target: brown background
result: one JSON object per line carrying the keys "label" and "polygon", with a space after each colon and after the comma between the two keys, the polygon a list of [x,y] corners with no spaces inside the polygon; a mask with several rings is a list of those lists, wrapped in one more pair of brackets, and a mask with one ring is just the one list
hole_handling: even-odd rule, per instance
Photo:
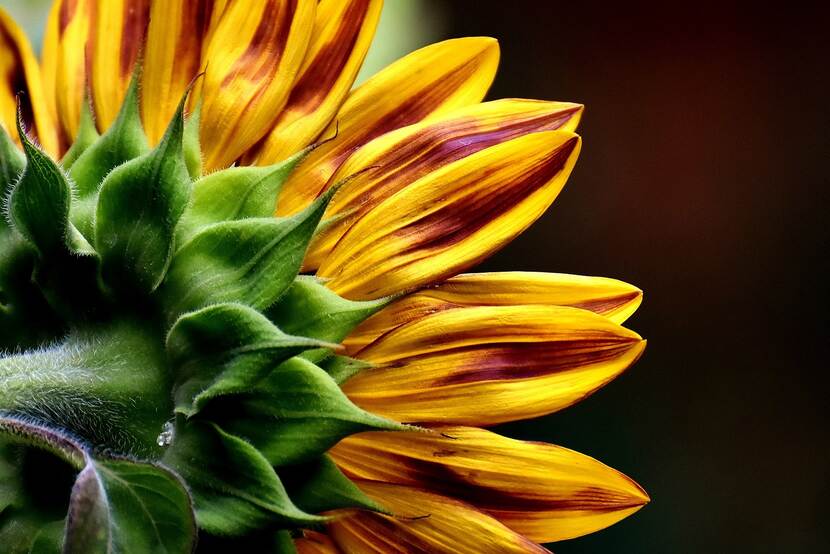
{"label": "brown background", "polygon": [[577,407],[545,419],[512,426],[513,434],[545,438],[590,454],[630,474],[645,486],[654,499],[642,512],[604,532],[554,546],[558,554],[590,552],[818,552],[830,549],[830,529],[826,517],[829,460],[826,393],[828,196],[830,13],[794,3],[672,7],[584,2],[432,0],[433,7],[447,12],[446,36],[491,35],[501,40],[502,64],[491,98],[516,96],[578,101],[588,106],[580,132],[586,141],[576,171],[556,204],[530,231],[483,266],[486,270],[517,268],[613,276],[635,283],[646,291],[645,302],[630,325],[650,340],[644,358],[617,381]]}

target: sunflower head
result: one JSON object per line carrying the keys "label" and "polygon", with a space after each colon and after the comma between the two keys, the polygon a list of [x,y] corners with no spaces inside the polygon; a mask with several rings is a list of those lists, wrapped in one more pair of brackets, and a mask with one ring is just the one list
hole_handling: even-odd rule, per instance
{"label": "sunflower head", "polygon": [[588,457],[557,446],[507,439],[480,427],[552,413],[570,405],[612,380],[642,353],[645,341],[620,325],[640,304],[641,291],[614,279],[523,272],[462,274],[538,219],[562,189],[580,149],[578,104],[515,99],[481,102],[495,74],[499,45],[488,38],[456,39],[426,47],[405,57],[355,89],[352,85],[377,25],[381,4],[378,0],[154,1],[64,0],[52,7],[41,63],[9,16],[0,10],[0,65],[12,78],[0,85],[0,183],[3,201],[0,240],[0,538],[11,552],[183,552],[238,548],[279,552],[538,552],[542,543],[578,536],[607,526],[638,510],[649,498],[632,480]]}

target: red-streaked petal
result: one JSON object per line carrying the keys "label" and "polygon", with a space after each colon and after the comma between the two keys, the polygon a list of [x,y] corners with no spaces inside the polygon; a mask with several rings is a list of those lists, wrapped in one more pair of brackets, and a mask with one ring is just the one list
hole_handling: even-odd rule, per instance
{"label": "red-streaked petal", "polygon": [[331,176],[355,148],[385,133],[430,117],[440,115],[459,107],[479,102],[484,96],[494,78],[499,56],[498,43],[492,38],[473,37],[445,41],[417,50],[386,68],[357,88],[350,94],[322,138],[332,138],[315,150],[295,171],[283,187],[277,207],[277,215],[288,215],[296,212],[312,202],[326,187]]}

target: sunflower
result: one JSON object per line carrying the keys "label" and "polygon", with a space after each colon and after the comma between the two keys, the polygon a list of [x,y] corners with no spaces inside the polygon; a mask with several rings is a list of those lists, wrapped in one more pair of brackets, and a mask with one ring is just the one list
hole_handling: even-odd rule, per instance
{"label": "sunflower", "polygon": [[641,290],[614,279],[530,272],[464,273],[529,227],[557,197],[574,165],[582,142],[574,132],[584,109],[580,104],[519,99],[482,102],[499,64],[498,42],[480,37],[449,40],[415,51],[353,88],[380,16],[381,0],[57,0],[51,9],[40,63],[19,27],[0,9],[0,179],[5,217],[0,222],[0,513],[0,538],[5,552],[161,552],[218,551],[293,552],[545,552],[542,544],[580,536],[609,526],[641,508],[649,498],[633,480],[589,457],[556,445],[508,439],[485,428],[555,412],[579,401],[612,380],[640,356],[646,341],[621,325],[641,304]]}

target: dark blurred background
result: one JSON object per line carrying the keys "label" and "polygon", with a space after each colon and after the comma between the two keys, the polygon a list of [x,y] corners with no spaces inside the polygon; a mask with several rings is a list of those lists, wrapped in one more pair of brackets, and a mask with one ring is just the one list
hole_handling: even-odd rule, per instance
{"label": "dark blurred background", "polygon": [[[490,96],[578,101],[588,106],[580,131],[586,143],[569,184],[549,213],[520,238],[481,267],[485,270],[525,269],[611,276],[637,284],[645,291],[645,303],[628,324],[650,340],[644,358],[619,379],[583,403],[551,417],[509,426],[513,436],[544,439],[590,454],[634,477],[651,493],[652,503],[630,518],[600,533],[552,546],[557,553],[810,553],[830,551],[830,525],[826,524],[830,454],[824,372],[827,367],[827,276],[830,103],[830,10],[802,4],[661,4],[480,0],[387,0],[382,24],[362,78],[408,51],[441,38],[485,34],[501,40],[502,67]],[[0,0],[22,20],[38,44],[48,0]]]}
{"label": "dark blurred background", "polygon": [[830,10],[787,4],[665,6],[625,3],[436,0],[431,3],[446,14],[446,36],[492,35],[502,42],[501,70],[490,95],[578,101],[587,106],[580,132],[585,141],[580,160],[566,188],[549,212],[519,239],[482,266],[484,270],[524,269],[612,276],[637,284],[645,291],[644,303],[629,325],[650,340],[644,357],[624,375],[584,403],[544,419],[511,426],[514,435],[543,438],[588,453],[636,478],[652,495],[652,503],[630,518],[598,534],[554,545],[557,554],[597,552],[654,553],[685,552],[810,553],[830,551],[827,502],[829,458],[826,393],[828,198],[830,147]]}

